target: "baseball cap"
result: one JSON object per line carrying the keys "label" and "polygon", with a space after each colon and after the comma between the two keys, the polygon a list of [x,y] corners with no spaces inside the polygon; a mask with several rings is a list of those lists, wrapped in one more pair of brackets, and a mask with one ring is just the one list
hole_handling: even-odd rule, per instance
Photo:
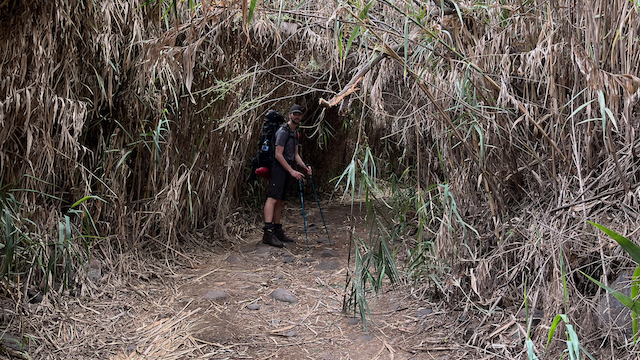
{"label": "baseball cap", "polygon": [[299,105],[296,104],[292,106],[290,110],[290,113],[298,113],[302,114],[303,113],[302,109],[303,108]]}

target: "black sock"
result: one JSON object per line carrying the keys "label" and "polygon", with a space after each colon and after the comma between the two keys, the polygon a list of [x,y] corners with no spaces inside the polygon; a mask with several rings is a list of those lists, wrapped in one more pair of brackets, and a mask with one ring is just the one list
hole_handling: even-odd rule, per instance
{"label": "black sock", "polygon": [[274,226],[273,222],[265,222],[265,224],[263,228],[263,230],[268,231],[273,231]]}
{"label": "black sock", "polygon": [[282,224],[274,224],[274,230],[278,231],[282,230]]}

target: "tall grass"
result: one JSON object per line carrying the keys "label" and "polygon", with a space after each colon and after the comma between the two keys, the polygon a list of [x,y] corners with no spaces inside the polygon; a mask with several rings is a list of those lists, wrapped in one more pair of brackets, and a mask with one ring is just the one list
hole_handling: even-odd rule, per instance
{"label": "tall grass", "polygon": [[633,342],[638,342],[638,316],[640,313],[640,303],[637,302],[640,285],[640,248],[634,242],[612,230],[602,225],[589,221],[589,223],[593,225],[608,235],[619,244],[626,253],[630,255],[633,260],[637,264],[632,276],[631,289],[631,296],[628,296],[617,290],[611,288],[603,284],[599,281],[583,273],[589,279],[613,295],[626,307],[630,310],[632,317]]}
{"label": "tall grass", "polygon": [[[23,290],[29,289],[47,294],[52,291],[60,293],[66,290],[73,290],[83,279],[91,253],[93,240],[100,237],[89,213],[73,209],[82,205],[88,200],[98,198],[90,196],[75,202],[69,212],[74,215],[75,221],[68,215],[63,216],[57,224],[55,231],[49,232],[42,232],[23,209],[23,204],[17,202],[13,193],[2,193],[1,202],[2,217],[0,221],[0,229],[4,236],[4,241],[0,246],[0,274],[5,285],[5,290],[20,299]],[[77,222],[82,227],[75,227]]]}
{"label": "tall grass", "polygon": [[[417,184],[407,184],[403,183],[410,169],[406,170],[401,177],[390,173],[386,177],[392,181],[384,181],[379,178],[377,160],[367,146],[363,146],[354,156],[351,163],[337,180],[336,188],[340,187],[355,206],[356,199],[361,200],[366,212],[368,238],[353,237],[354,270],[347,275],[345,299],[343,303],[343,312],[348,313],[357,313],[365,325],[369,311],[368,298],[378,293],[388,281],[388,286],[414,281],[418,283],[426,282],[442,289],[443,278],[449,271],[451,265],[437,254],[452,253],[438,248],[433,239],[442,228],[453,233],[457,229],[462,230],[458,236],[465,238],[466,228],[474,229],[464,222],[457,211],[455,200],[445,185],[433,185],[423,192],[416,192]],[[403,267],[398,264],[398,254],[402,251],[407,252],[401,256],[406,263]],[[425,202],[423,196],[431,199]]]}

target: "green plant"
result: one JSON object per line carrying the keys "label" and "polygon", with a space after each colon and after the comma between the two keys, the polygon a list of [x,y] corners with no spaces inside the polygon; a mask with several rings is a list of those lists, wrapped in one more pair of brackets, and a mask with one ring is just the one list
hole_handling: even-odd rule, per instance
{"label": "green plant", "polygon": [[[574,360],[580,360],[582,352],[590,359],[595,360],[593,356],[580,344],[579,338],[573,326],[570,322],[569,317],[565,314],[557,314],[552,323],[548,335],[545,352],[562,320],[565,324],[566,332],[566,348],[564,352],[569,354],[569,359]],[[527,286],[525,281],[525,290],[524,303],[529,323],[527,329],[525,345],[527,353],[528,360],[539,360],[534,350],[534,346],[533,342],[530,338],[530,329],[531,321],[529,312]],[[563,288],[565,312],[568,306],[568,291],[562,251],[560,248],[560,266]],[[535,308],[535,303],[537,299],[537,294],[534,300],[533,308]]]}
{"label": "green plant", "polygon": [[567,349],[565,350],[569,355],[570,360],[581,360],[581,351],[585,353],[590,359],[595,360],[594,357],[589,354],[584,347],[580,344],[578,336],[573,327],[570,323],[567,315],[563,314],[558,314],[554,319],[550,328],[547,343],[547,348],[550,343],[553,336],[557,328],[561,321],[564,321],[566,329],[567,343]]}
{"label": "green plant", "polygon": [[[384,279],[388,279],[392,285],[403,280],[396,263],[396,251],[407,246],[407,278],[417,281],[426,280],[441,288],[440,276],[450,269],[450,264],[434,254],[434,244],[430,239],[438,230],[445,219],[449,221],[445,226],[452,232],[453,222],[458,221],[463,229],[469,228],[476,231],[463,221],[457,210],[455,200],[447,185],[434,185],[421,192],[416,184],[405,184],[411,169],[407,168],[400,176],[394,175],[389,176],[390,181],[384,181],[379,178],[377,161],[368,145],[356,151],[352,160],[338,179],[336,187],[344,183],[343,193],[351,198],[352,204],[356,198],[364,200],[362,204],[366,209],[368,239],[354,238],[352,243],[355,247],[355,271],[347,276],[345,299],[343,303],[343,311],[358,313],[366,328],[366,319],[368,311],[367,295],[378,292],[382,287]],[[423,200],[428,195],[429,201]]]}
{"label": "green plant", "polygon": [[[582,272],[582,274],[613,295],[626,307],[631,311],[634,343],[638,341],[638,314],[640,314],[640,303],[636,302],[640,286],[640,265],[635,268],[632,278],[631,297],[628,296],[603,284],[597,280]],[[640,248],[629,239],[599,224],[590,221],[588,222],[604,232],[617,242],[632,258],[637,264],[640,264]]]}
{"label": "green plant", "polygon": [[0,244],[0,263],[2,264],[0,268],[0,273],[7,285],[14,280],[21,270],[21,265],[26,259],[24,255],[24,249],[30,242],[29,235],[22,231],[22,223],[21,219],[15,210],[17,203],[12,193],[6,194],[0,191],[1,197],[0,207],[2,210],[2,215],[0,218],[0,223],[4,237],[4,244]]}
{"label": "green plant", "polygon": [[[55,285],[57,289],[66,289],[73,286],[74,268],[79,264],[86,263],[92,246],[93,239],[98,238],[98,230],[87,206],[87,201],[95,199],[105,201],[96,196],[87,196],[72,204],[69,210],[69,215],[63,215],[56,228],[49,233],[39,231],[38,227],[28,217],[28,212],[21,211],[22,204],[17,201],[12,192],[4,193],[0,192],[0,208],[2,212],[0,219],[0,229],[4,237],[4,243],[0,243],[0,275],[4,281],[6,290],[21,291],[21,286],[26,282],[29,287],[39,288],[46,293]],[[76,227],[70,215],[74,215],[82,226]],[[78,245],[79,239],[85,251],[80,251]]]}
{"label": "green plant", "polygon": [[524,297],[524,304],[526,312],[527,323],[527,327],[526,340],[525,342],[527,350],[527,356],[529,360],[540,360],[537,356],[534,351],[534,346],[533,342],[530,337],[530,331],[532,319],[530,318],[528,300],[528,295],[526,282],[525,280],[525,284],[524,288],[525,292]]}
{"label": "green plant", "polygon": [[261,209],[264,205],[266,195],[265,180],[259,179],[255,182],[248,182],[242,185],[242,189],[240,197],[243,203],[244,207],[251,209],[255,211]]}
{"label": "green plant", "polygon": [[355,245],[355,271],[348,274],[345,286],[346,291],[343,303],[343,312],[358,312],[366,328],[366,319],[369,309],[366,297],[367,293],[372,292],[376,293],[382,288],[384,280],[388,279],[392,285],[398,283],[400,276],[396,266],[393,252],[390,246],[398,236],[398,232],[388,224],[388,218],[381,215],[393,208],[382,197],[383,192],[378,186],[376,161],[369,147],[365,146],[356,149],[350,165],[346,168],[336,183],[337,188],[342,181],[346,181],[344,193],[350,194],[352,206],[356,197],[355,187],[358,187],[358,197],[364,196],[364,204],[366,208],[366,216],[369,235],[368,241],[356,237],[349,245]]}

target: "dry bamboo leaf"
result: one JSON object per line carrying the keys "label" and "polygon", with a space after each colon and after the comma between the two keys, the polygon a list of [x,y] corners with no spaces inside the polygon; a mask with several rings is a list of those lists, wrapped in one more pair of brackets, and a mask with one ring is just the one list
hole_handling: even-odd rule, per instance
{"label": "dry bamboo leaf", "polygon": [[289,330],[293,328],[298,325],[293,324],[295,325],[291,325],[276,329],[270,331],[271,334],[280,333]]}
{"label": "dry bamboo leaf", "polygon": [[630,74],[623,74],[619,75],[616,75],[615,78],[618,82],[628,93],[632,95],[636,93],[640,88],[640,78]]}

